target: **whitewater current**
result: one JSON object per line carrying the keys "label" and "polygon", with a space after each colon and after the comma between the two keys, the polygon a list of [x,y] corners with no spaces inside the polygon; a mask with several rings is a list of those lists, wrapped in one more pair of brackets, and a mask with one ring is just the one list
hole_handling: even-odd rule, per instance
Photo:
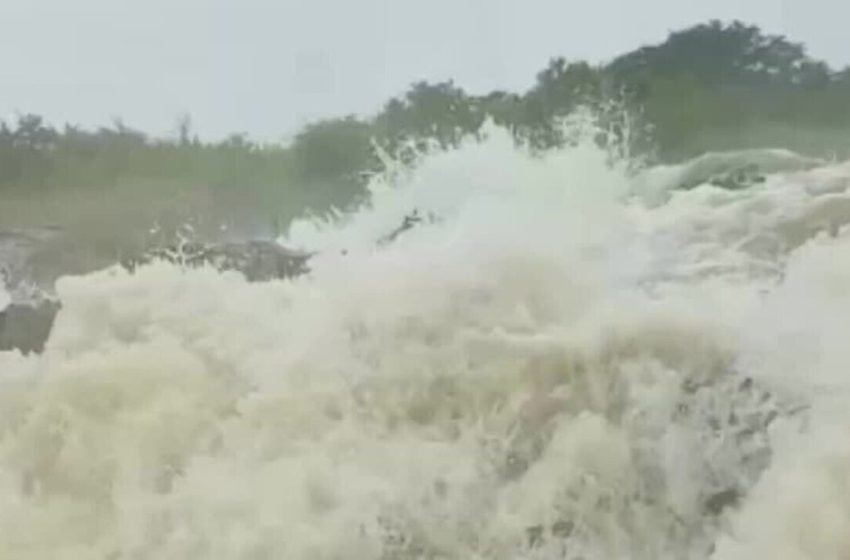
{"label": "whitewater current", "polygon": [[[130,273],[118,267],[57,281],[56,294],[63,306],[43,354],[0,352],[0,557],[18,560],[223,559],[573,559],[847,559],[850,553],[850,253],[850,165],[824,161],[777,171],[745,189],[730,189],[704,182],[686,190],[673,189],[689,167],[657,168],[638,174],[589,142],[540,156],[528,155],[495,130],[487,140],[426,157],[414,168],[374,179],[370,204],[332,221],[298,221],[282,242],[317,252],[307,276],[250,284],[239,273],[155,263]],[[373,243],[414,209],[427,219],[389,244]]]}

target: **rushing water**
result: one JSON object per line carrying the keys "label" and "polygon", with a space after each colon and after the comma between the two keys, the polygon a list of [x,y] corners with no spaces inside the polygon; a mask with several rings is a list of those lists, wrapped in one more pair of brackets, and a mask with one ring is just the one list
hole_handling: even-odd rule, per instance
{"label": "rushing water", "polygon": [[[488,141],[425,158],[413,173],[388,182],[375,179],[372,205],[329,225],[306,221],[294,225],[285,243],[319,251],[310,274],[293,280],[249,284],[238,274],[154,264],[131,274],[118,268],[59,280],[55,289],[64,306],[43,354],[0,353],[0,557],[22,560],[197,559],[847,559],[850,555],[850,360],[846,325],[850,314],[850,230],[850,165],[813,162],[780,170],[752,187],[732,191],[705,183],[685,191],[670,190],[692,167],[665,168],[636,175],[587,142],[541,158],[529,157],[496,130]],[[373,242],[414,209],[433,219],[376,248]]]}

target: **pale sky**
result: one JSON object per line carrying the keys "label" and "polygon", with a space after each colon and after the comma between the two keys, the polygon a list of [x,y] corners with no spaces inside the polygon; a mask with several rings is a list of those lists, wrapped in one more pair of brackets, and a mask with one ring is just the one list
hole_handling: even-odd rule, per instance
{"label": "pale sky", "polygon": [[0,0],[0,116],[12,117],[16,111],[42,114],[55,124],[74,123],[96,127],[120,116],[128,125],[156,134],[170,134],[179,113],[189,113],[203,138],[220,138],[232,132],[246,132],[257,139],[274,140],[288,136],[307,120],[350,113],[371,114],[415,80],[452,80],[472,93],[498,89],[525,91],[552,56],[603,61],[641,45],[663,40],[669,31],[711,19],[739,19],[808,44],[810,54],[842,67],[850,63],[850,3],[846,0],[223,0]]}

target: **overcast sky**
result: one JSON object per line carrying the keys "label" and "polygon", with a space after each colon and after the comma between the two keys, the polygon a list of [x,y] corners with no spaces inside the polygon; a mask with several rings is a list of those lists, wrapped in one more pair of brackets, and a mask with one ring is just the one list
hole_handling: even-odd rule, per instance
{"label": "overcast sky", "polygon": [[218,138],[232,132],[246,132],[257,138],[273,140],[288,136],[307,120],[349,113],[371,113],[414,81],[452,79],[472,93],[498,89],[521,91],[531,86],[535,74],[553,55],[603,61],[640,45],[663,40],[669,31],[713,18],[743,20],[808,44],[810,53],[840,67],[850,63],[850,2],[843,0],[228,0],[0,0],[0,115],[13,116],[16,111],[42,113],[53,123],[107,124],[120,115],[128,125],[160,135],[172,132],[178,113],[189,113],[202,137]]}

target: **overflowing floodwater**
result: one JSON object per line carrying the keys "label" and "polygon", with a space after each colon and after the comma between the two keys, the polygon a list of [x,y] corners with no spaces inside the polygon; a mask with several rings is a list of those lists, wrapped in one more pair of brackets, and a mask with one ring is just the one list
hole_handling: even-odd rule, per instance
{"label": "overflowing floodwater", "polygon": [[[289,280],[249,283],[237,273],[156,263],[130,273],[118,267],[57,281],[56,293],[63,306],[42,354],[0,352],[0,557],[19,559],[547,559],[847,559],[850,553],[850,257],[850,165],[812,161],[782,152],[771,152],[782,165],[756,183],[735,189],[694,178],[707,164],[659,169],[636,175],[588,143],[535,159],[495,130],[487,141],[427,157],[410,174],[374,180],[372,204],[333,223],[305,221],[294,224],[284,243],[317,253],[308,275]],[[427,218],[390,244],[373,243],[414,210]]]}

